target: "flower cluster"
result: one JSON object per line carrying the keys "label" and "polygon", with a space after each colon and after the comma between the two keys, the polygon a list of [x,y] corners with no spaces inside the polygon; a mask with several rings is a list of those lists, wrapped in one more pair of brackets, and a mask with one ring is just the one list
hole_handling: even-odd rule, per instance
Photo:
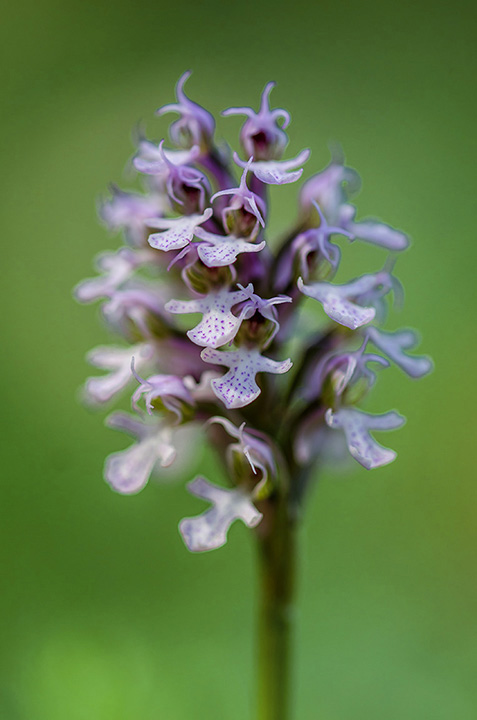
{"label": "flower cluster", "polygon": [[[98,275],[79,284],[74,292],[80,302],[100,301],[104,321],[128,344],[95,348],[88,356],[89,362],[106,373],[87,379],[83,394],[90,405],[108,404],[128,387],[133,388],[132,413],[112,412],[106,424],[133,436],[135,442],[127,449],[107,457],[104,477],[117,492],[133,493],[143,489],[152,473],[164,473],[187,449],[183,427],[191,425],[207,435],[223,459],[229,487],[221,487],[200,476],[187,485],[190,492],[211,505],[203,514],[180,521],[180,533],[191,551],[209,550],[224,545],[230,525],[238,518],[251,528],[260,523],[277,494],[285,494],[290,507],[301,504],[313,467],[342,440],[342,448],[367,469],[383,466],[395,459],[395,452],[380,445],[371,433],[400,427],[405,419],[395,411],[372,415],[356,407],[376,381],[376,371],[393,363],[414,379],[431,371],[431,360],[406,353],[418,343],[414,330],[382,331],[390,295],[400,288],[393,274],[394,258],[409,245],[406,235],[377,220],[356,220],[356,209],[349,199],[360,183],[356,172],[337,159],[305,182],[299,194],[299,215],[293,227],[274,243],[268,238],[269,187],[298,182],[311,152],[305,149],[292,159],[282,159],[287,143],[288,111],[270,108],[271,82],[263,91],[259,112],[247,107],[229,108],[222,115],[245,115],[240,137],[242,156],[214,142],[215,118],[185,95],[186,72],[177,83],[177,102],[160,108],[158,115],[173,112],[179,116],[170,127],[171,148],[140,138],[133,164],[142,180],[144,192],[125,192],[115,188],[101,210],[102,219],[112,231],[123,230],[127,245],[98,257]],[[341,284],[332,282],[340,264],[341,250],[336,241],[341,236],[341,245],[358,240],[376,245],[388,254],[382,269]]]}

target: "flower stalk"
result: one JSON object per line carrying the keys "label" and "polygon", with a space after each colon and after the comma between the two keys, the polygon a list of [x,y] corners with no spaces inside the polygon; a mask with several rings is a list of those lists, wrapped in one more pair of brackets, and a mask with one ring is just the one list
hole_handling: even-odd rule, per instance
{"label": "flower stalk", "polygon": [[292,663],[295,616],[296,563],[297,559],[296,544],[296,523],[290,515],[288,504],[283,498],[273,504],[268,516],[264,517],[265,532],[260,532],[258,540],[258,574],[259,594],[258,617],[258,654],[257,675],[258,687],[257,720],[288,720],[291,716],[292,688]]}

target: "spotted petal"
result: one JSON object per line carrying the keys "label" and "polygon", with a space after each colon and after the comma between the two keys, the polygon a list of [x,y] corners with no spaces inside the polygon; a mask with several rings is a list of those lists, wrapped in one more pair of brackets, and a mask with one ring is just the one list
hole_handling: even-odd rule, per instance
{"label": "spotted petal", "polygon": [[256,509],[247,493],[239,488],[232,490],[222,488],[211,483],[203,477],[198,477],[188,484],[189,491],[196,496],[211,503],[212,507],[197,517],[184,518],[179,524],[179,530],[188,549],[193,552],[200,552],[216,549],[223,546],[227,540],[227,533],[232,523],[239,519],[250,528],[257,526],[262,518],[262,514]]}
{"label": "spotted petal", "polygon": [[418,343],[418,336],[412,329],[405,329],[392,332],[385,332],[374,327],[367,328],[368,337],[374,345],[384,353],[409,376],[415,378],[419,378],[430,372],[433,367],[432,360],[427,356],[411,356],[403,351],[414,348]]}
{"label": "spotted petal", "polygon": [[148,239],[149,244],[154,248],[167,252],[168,251],[181,249],[190,243],[196,233],[198,226],[210,218],[213,212],[211,208],[207,208],[202,215],[195,214],[176,218],[170,218],[150,219],[148,224],[152,227],[163,229],[163,232],[151,234]]}
{"label": "spotted petal", "polygon": [[303,168],[299,169],[294,172],[290,172],[307,161],[310,155],[310,150],[304,150],[293,159],[286,161],[279,161],[275,160],[246,162],[241,160],[238,155],[234,152],[234,160],[242,168],[248,167],[258,180],[267,184],[280,185],[295,182],[300,178],[303,173]]}
{"label": "spotted petal", "polygon": [[230,368],[224,376],[217,380],[212,381],[212,387],[217,397],[223,401],[227,408],[234,408],[243,407],[254,401],[259,395],[261,391],[255,380],[256,373],[265,372],[283,374],[291,368],[292,364],[290,359],[280,362],[272,360],[261,355],[258,349],[241,348],[235,351],[226,352],[205,348],[200,355],[205,362],[226,366]]}
{"label": "spotted petal", "polygon": [[367,469],[371,469],[383,466],[392,462],[396,457],[396,452],[382,446],[370,435],[370,431],[374,430],[378,431],[396,429],[404,424],[405,418],[394,411],[379,415],[372,415],[353,408],[342,408],[335,413],[329,408],[324,416],[329,427],[343,430],[350,454],[362,465]]}
{"label": "spotted petal", "polygon": [[265,247],[265,241],[256,244],[232,235],[216,235],[199,228],[195,234],[204,242],[199,244],[197,250],[199,256],[203,263],[209,267],[220,267],[232,264],[236,261],[238,255],[242,253],[259,252]]}
{"label": "spotted petal", "polygon": [[248,293],[243,290],[231,292],[227,289],[222,289],[217,292],[213,292],[202,298],[188,301],[181,301],[171,300],[166,304],[165,309],[172,313],[201,313],[203,317],[199,324],[187,332],[188,337],[198,346],[216,348],[229,342],[236,336],[242,319],[232,314],[231,307],[248,298]]}
{"label": "spotted petal", "polygon": [[330,283],[316,283],[312,285],[306,286],[303,282],[302,278],[298,278],[298,287],[302,293],[319,301],[323,306],[324,311],[332,320],[352,329],[355,329],[370,322],[375,317],[376,311],[374,307],[362,307],[358,304],[350,299],[354,294],[348,291],[349,286],[344,286],[334,285]]}

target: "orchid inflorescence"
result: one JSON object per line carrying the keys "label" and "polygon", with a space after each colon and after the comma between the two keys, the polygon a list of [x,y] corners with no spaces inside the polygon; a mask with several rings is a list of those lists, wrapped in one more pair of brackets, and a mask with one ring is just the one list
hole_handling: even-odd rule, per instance
{"label": "orchid inflorescence", "polygon": [[[208,435],[224,463],[229,487],[218,486],[199,476],[188,485],[189,492],[212,505],[203,514],[180,521],[180,532],[190,551],[210,550],[224,545],[230,525],[238,518],[251,528],[259,525],[278,495],[286,496],[291,513],[300,508],[313,468],[339,445],[368,470],[391,463],[397,453],[378,444],[371,432],[399,428],[405,419],[395,411],[374,415],[356,407],[376,381],[376,371],[393,363],[414,379],[431,371],[431,360],[406,353],[418,343],[414,330],[387,332],[380,327],[386,315],[388,296],[400,288],[393,274],[394,258],[410,244],[406,235],[376,220],[356,220],[356,208],[348,200],[359,184],[357,173],[338,158],[305,182],[300,191],[298,221],[276,244],[266,239],[270,185],[285,185],[299,181],[311,151],[305,149],[293,159],[283,160],[290,116],[284,109],[270,109],[270,93],[275,83],[267,83],[258,113],[248,107],[230,108],[222,114],[247,116],[240,135],[243,157],[214,142],[215,121],[211,114],[185,96],[184,85],[190,73],[183,74],[177,86],[177,102],[160,108],[159,115],[173,111],[180,116],[170,127],[171,148],[140,138],[133,164],[144,180],[144,193],[112,189],[112,197],[101,205],[101,218],[112,231],[124,230],[127,246],[98,256],[98,277],[80,282],[74,294],[81,303],[101,300],[105,322],[130,345],[98,347],[87,356],[91,364],[107,373],[87,379],[83,395],[91,405],[108,404],[128,386],[137,385],[132,396],[133,415],[117,411],[108,416],[107,425],[133,435],[135,444],[106,458],[105,477],[115,491],[128,494],[140,491],[153,473],[163,474],[185,450],[184,428],[189,425]],[[371,243],[389,252],[383,269],[342,284],[331,283],[340,263],[341,251],[335,236]]]}

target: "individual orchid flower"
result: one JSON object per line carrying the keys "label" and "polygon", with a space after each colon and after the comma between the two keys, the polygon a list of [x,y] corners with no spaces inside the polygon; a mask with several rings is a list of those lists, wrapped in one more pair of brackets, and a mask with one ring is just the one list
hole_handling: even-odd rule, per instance
{"label": "individual orchid flower", "polygon": [[153,334],[153,324],[163,326],[165,321],[163,292],[145,283],[138,284],[134,286],[129,286],[114,292],[101,309],[103,317],[111,327],[127,337],[131,336],[131,327],[138,331],[143,339],[149,339]]}
{"label": "individual orchid flower", "polygon": [[261,316],[271,324],[272,330],[266,336],[261,344],[262,349],[268,347],[280,329],[276,305],[292,302],[292,298],[285,295],[281,295],[266,299],[262,298],[254,292],[253,284],[249,283],[246,288],[239,284],[237,286],[247,294],[247,301],[245,302],[241,312],[241,317],[247,319],[253,318],[254,314],[258,312]]}
{"label": "individual orchid flower", "polygon": [[97,257],[95,264],[101,274],[97,277],[85,280],[78,284],[74,290],[75,298],[83,303],[88,303],[104,297],[110,297],[116,289],[125,283],[139,266],[152,258],[147,250],[135,251],[125,248],[121,248],[116,252],[105,252]]}
{"label": "individual orchid flower", "polygon": [[201,353],[201,357],[205,362],[229,367],[228,372],[219,379],[212,382],[212,386],[216,395],[225,405],[228,409],[244,407],[252,402],[260,395],[261,391],[255,380],[256,373],[265,372],[277,374],[282,374],[288,371],[292,366],[292,360],[276,361],[261,355],[259,350],[243,347],[238,350],[223,352],[206,347]]}
{"label": "individual orchid flower", "polygon": [[305,213],[311,213],[316,202],[329,222],[336,225],[340,225],[342,207],[347,201],[349,193],[355,192],[359,189],[360,181],[358,173],[353,169],[344,165],[341,161],[333,160],[325,169],[309,178],[303,185],[300,192],[300,204]]}
{"label": "individual orchid flower", "polygon": [[238,443],[231,443],[228,447],[229,460],[235,454],[245,457],[253,473],[257,475],[257,469],[261,471],[260,485],[266,480],[270,474],[275,476],[277,472],[276,461],[269,441],[267,442],[264,436],[259,436],[256,432],[245,429],[246,425],[245,422],[238,427],[226,418],[219,416],[215,416],[209,419],[209,424],[220,424],[230,436],[236,439]]}
{"label": "individual orchid flower", "polygon": [[395,411],[388,412],[380,415],[374,415],[352,408],[343,408],[335,412],[328,408],[325,417],[328,426],[334,429],[340,429],[344,431],[350,455],[367,469],[371,469],[383,466],[393,461],[396,457],[396,452],[382,446],[370,435],[370,431],[381,431],[399,428],[405,423],[405,418]]}
{"label": "individual orchid flower", "polygon": [[175,375],[156,374],[144,379],[138,375],[135,366],[134,358],[131,359],[131,371],[135,378],[139,382],[139,386],[132,395],[132,406],[138,412],[140,412],[138,401],[144,396],[146,409],[148,414],[152,416],[155,400],[160,399],[165,408],[176,415],[178,423],[182,421],[184,406],[190,406],[194,405],[194,401],[182,378]]}
{"label": "individual orchid flower", "polygon": [[187,336],[197,345],[205,347],[217,348],[230,342],[236,335],[242,321],[242,316],[235,316],[232,312],[232,307],[249,298],[249,295],[243,288],[237,291],[230,291],[226,288],[214,291],[201,298],[187,301],[170,300],[165,307],[166,311],[177,314],[201,313],[203,317],[199,324],[187,332]]}
{"label": "individual orchid flower", "polygon": [[195,214],[177,218],[173,218],[167,219],[163,218],[150,220],[150,227],[157,228],[164,231],[151,234],[148,239],[150,246],[165,252],[172,250],[182,249],[192,241],[200,225],[208,220],[211,216],[213,212],[211,208],[207,208],[201,215]]}
{"label": "individual orchid flower", "polygon": [[231,235],[219,235],[209,232],[202,228],[197,227],[195,234],[202,242],[197,247],[198,255],[200,259],[207,267],[212,268],[229,266],[235,262],[239,254],[244,253],[258,253],[265,247],[266,242],[255,243],[251,241]]}
{"label": "individual orchid flower", "polygon": [[162,217],[168,206],[168,200],[155,192],[147,195],[123,191],[112,185],[112,198],[102,203],[99,210],[100,216],[109,229],[115,232],[121,229],[125,230],[127,241],[133,246],[139,246],[144,245],[147,232],[147,219],[154,217]]}
{"label": "individual orchid flower", "polygon": [[181,117],[170,126],[170,134],[172,141],[180,147],[184,147],[189,148],[195,145],[205,148],[210,147],[215,129],[215,121],[212,115],[202,107],[189,99],[184,92],[184,87],[185,83],[192,73],[188,71],[182,75],[177,84],[176,89],[176,94],[177,102],[165,105],[157,111],[158,116],[171,112],[179,113]]}
{"label": "individual orchid flower", "polygon": [[108,403],[120,393],[132,380],[131,369],[132,358],[136,356],[136,368],[140,371],[149,364],[154,355],[155,349],[151,343],[141,343],[136,345],[127,347],[103,346],[95,348],[88,353],[87,360],[90,364],[100,369],[111,371],[107,374],[88,378],[84,387],[84,398],[88,404],[95,406]]}
{"label": "individual orchid flower", "polygon": [[126,413],[116,412],[107,417],[106,423],[109,427],[125,432],[136,438],[136,442],[126,450],[114,453],[108,456],[105,463],[104,474],[106,480],[116,491],[126,494],[138,493],[145,485],[156,466],[167,468],[174,462],[176,455],[176,449],[172,444],[172,427],[162,422],[146,423],[136,419]]}
{"label": "individual orchid flower", "polygon": [[237,153],[234,153],[234,160],[239,167],[246,168],[253,173],[257,179],[266,184],[279,185],[293,183],[300,179],[303,173],[303,168],[296,169],[307,161],[310,155],[310,150],[306,149],[301,152],[293,159],[284,161],[272,160],[260,160],[248,162],[241,160]]}
{"label": "individual orchid flower", "polygon": [[[368,363],[375,363],[383,367],[389,367],[389,362],[384,358],[374,353],[365,353],[366,339],[361,348],[357,350],[339,353],[330,353],[322,358],[312,371],[302,391],[303,397],[309,401],[322,395],[329,390],[331,392],[333,405],[340,401],[342,396],[351,385],[355,385],[363,378],[366,382],[367,390],[373,386],[377,378],[375,371],[368,367]],[[325,387],[329,383],[329,388]]]}
{"label": "individual orchid flower", "polygon": [[392,332],[386,332],[371,326],[366,330],[369,340],[407,374],[413,378],[418,378],[422,377],[431,371],[433,367],[432,360],[427,356],[411,356],[403,351],[414,348],[418,344],[419,340],[416,332],[410,329],[405,329]]}
{"label": "individual orchid flower", "polygon": [[211,198],[211,203],[218,197],[232,196],[232,201],[230,206],[225,208],[222,213],[223,223],[224,227],[227,228],[227,217],[230,212],[239,208],[242,208],[253,216],[258,224],[265,228],[265,222],[264,218],[266,207],[263,200],[249,189],[246,181],[247,175],[253,161],[253,156],[251,156],[245,166],[240,181],[239,187],[222,190],[214,194]]}
{"label": "individual orchid flower", "polygon": [[320,225],[315,228],[311,228],[298,235],[292,243],[292,252],[296,253],[300,269],[303,277],[308,281],[309,269],[309,258],[311,254],[316,254],[319,260],[324,259],[329,265],[332,272],[336,271],[338,267],[341,255],[339,247],[330,242],[331,235],[342,235],[351,239],[353,237],[351,233],[338,226],[329,225],[320,207],[317,202],[313,200],[312,202],[318,213],[320,221]]}
{"label": "individual orchid flower", "polygon": [[258,113],[249,107],[235,107],[226,109],[222,112],[222,116],[244,115],[248,118],[243,125],[240,136],[243,147],[248,156],[254,156],[259,160],[272,160],[280,157],[288,142],[288,137],[284,131],[290,123],[290,115],[286,110],[280,109],[270,110],[269,99],[271,91],[275,86],[275,82],[269,82],[262,93],[260,109]]}
{"label": "individual orchid flower", "polygon": [[263,516],[254,506],[248,493],[241,488],[237,488],[232,490],[220,487],[209,482],[206,478],[197,477],[187,485],[190,493],[199,498],[210,502],[213,507],[196,517],[184,518],[179,524],[180,533],[188,549],[193,552],[201,552],[216,549],[224,545],[227,540],[227,533],[232,523],[240,518],[248,528],[255,528],[260,522]]}
{"label": "individual orchid flower", "polygon": [[392,289],[390,274],[384,271],[374,274],[364,275],[349,283],[342,285],[336,285],[329,283],[317,283],[307,286],[300,277],[297,282],[300,292],[319,301],[329,318],[351,329],[356,329],[372,321],[376,314],[376,309],[373,304]]}
{"label": "individual orchid flower", "polygon": [[[164,150],[164,139],[159,144],[157,151],[162,161],[162,167],[159,174],[163,182],[169,198],[180,206],[182,212],[187,215],[204,211],[207,197],[210,193],[210,183],[202,171],[189,165],[179,162],[177,157],[175,163],[171,158],[170,152]],[[200,151],[197,147],[189,151],[189,156],[196,159]],[[138,162],[134,164],[138,169]],[[145,166],[140,162],[139,166]]]}

